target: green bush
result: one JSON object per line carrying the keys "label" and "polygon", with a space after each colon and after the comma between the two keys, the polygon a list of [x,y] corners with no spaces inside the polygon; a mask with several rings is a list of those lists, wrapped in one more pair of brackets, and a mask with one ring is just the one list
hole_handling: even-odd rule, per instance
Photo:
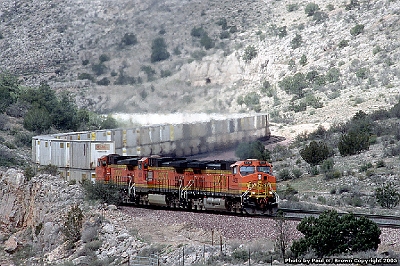
{"label": "green bush", "polygon": [[340,138],[338,145],[338,147],[339,151],[342,156],[350,155],[354,155],[364,150],[368,150],[369,148],[369,134],[368,134],[364,132],[357,133],[359,132],[354,132],[352,131],[347,134],[343,134]]}
{"label": "green bush", "polygon": [[291,41],[291,45],[292,49],[296,49],[300,47],[302,43],[302,39],[301,34],[300,36],[297,32],[296,35]]}
{"label": "green bush", "polygon": [[17,76],[15,76],[6,72],[0,72],[0,113],[3,113],[6,109],[8,107],[12,104],[16,102],[19,94],[20,89],[19,88],[20,81],[19,81]]}
{"label": "green bush", "polygon": [[134,45],[138,43],[137,38],[135,34],[131,33],[125,33],[125,34],[122,39],[121,42],[124,45]]}
{"label": "green bush", "polygon": [[296,3],[294,4],[288,4],[286,8],[288,12],[292,12],[297,10],[299,9],[299,5]]}
{"label": "green bush", "polygon": [[356,36],[364,32],[364,25],[360,24],[357,24],[357,25],[350,29],[350,33],[352,36]]}
{"label": "green bush", "polygon": [[29,130],[30,131],[34,131],[38,133],[42,133],[50,129],[51,125],[52,125],[51,120],[50,113],[46,110],[47,109],[34,107],[27,112],[24,118],[23,124],[25,129]]}
{"label": "green bush", "polygon": [[330,156],[330,151],[326,143],[322,142],[311,141],[309,145],[307,145],[302,149],[300,150],[300,154],[303,159],[304,160],[309,164],[312,166],[318,165]]}
{"label": "green bush", "polygon": [[215,42],[208,36],[209,35],[205,33],[205,34],[202,35],[200,41],[201,46],[202,46],[207,50],[208,50],[214,47],[215,46]]}
{"label": "green bush", "polygon": [[110,84],[110,80],[106,77],[102,78],[101,80],[97,81],[97,85],[106,86],[108,86]]}
{"label": "green bush", "polygon": [[331,256],[336,254],[351,253],[360,251],[377,250],[380,240],[380,236],[381,232],[376,223],[368,219],[363,216],[359,217],[355,217],[352,213],[340,216],[336,211],[326,211],[318,217],[309,217],[305,218],[298,224],[297,229],[305,236],[293,242],[291,249],[295,257],[301,256],[311,249],[317,257]]}
{"label": "green bush", "polygon": [[91,68],[92,68],[92,70],[96,76],[99,76],[106,73],[107,69],[107,68],[104,64],[100,63],[98,64],[93,64]]}
{"label": "green bush", "polygon": [[302,97],[304,96],[303,90],[309,86],[309,84],[304,74],[302,73],[297,73],[293,76],[288,76],[279,81],[278,84],[286,93],[290,94],[294,94],[301,98]]}
{"label": "green bush", "polygon": [[85,73],[80,73],[77,78],[80,80],[82,80],[86,79],[92,81],[93,83],[95,79],[94,78],[91,74]]}
{"label": "green bush", "polygon": [[226,39],[230,38],[230,35],[229,31],[222,31],[219,36],[220,39]]}
{"label": "green bush", "polygon": [[320,11],[316,11],[313,15],[313,20],[317,23],[321,23],[325,21],[327,18],[328,20],[328,15],[324,12]]}
{"label": "green bush", "polygon": [[359,8],[360,4],[359,5],[359,0],[350,0],[350,3],[347,5],[345,7],[346,10],[351,10],[357,8]]}
{"label": "green bush", "polygon": [[65,236],[66,240],[73,244],[80,240],[81,235],[81,231],[84,217],[83,212],[79,207],[80,206],[76,205],[69,210],[63,226],[61,230]]}
{"label": "green bush", "polygon": [[220,18],[217,22],[216,24],[222,27],[222,30],[227,30],[228,28],[227,22],[226,18]]}
{"label": "green bush", "polygon": [[307,59],[306,55],[303,54],[300,59],[299,63],[303,66],[305,66],[307,63]]}
{"label": "green bush", "polygon": [[244,53],[242,57],[245,62],[250,62],[252,59],[256,57],[258,53],[257,49],[253,46],[251,45],[249,45],[245,48]]}
{"label": "green bush", "polygon": [[327,72],[325,76],[326,81],[329,83],[333,83],[339,81],[339,78],[341,74],[340,75],[340,70],[337,68],[330,68]]}
{"label": "green bush", "polygon": [[285,168],[281,169],[278,173],[278,178],[281,180],[285,181],[293,178],[292,177],[292,176],[290,172],[287,168]]}
{"label": "green bush", "polygon": [[100,63],[103,63],[110,60],[110,57],[108,56],[109,55],[103,54],[99,56],[99,59]]}
{"label": "green bush", "polygon": [[151,48],[151,61],[152,63],[165,60],[169,58],[170,57],[170,53],[167,50],[167,46],[165,42],[164,38],[160,37],[153,40]]}
{"label": "green bush", "polygon": [[367,79],[369,75],[369,69],[365,68],[359,68],[355,73],[356,77],[362,79]]}
{"label": "green bush", "polygon": [[375,196],[377,200],[377,201],[383,208],[387,208],[390,209],[395,207],[399,204],[400,200],[400,194],[394,186],[393,183],[389,183],[375,190]]}
{"label": "green bush", "polygon": [[201,36],[202,36],[206,33],[204,29],[202,28],[204,27],[193,27],[191,31],[191,36],[199,38],[201,38]]}
{"label": "green bush", "polygon": [[245,143],[240,143],[237,148],[234,154],[242,160],[249,159],[270,160],[270,153],[260,141],[255,141],[251,142]]}
{"label": "green bush", "polygon": [[308,16],[313,16],[315,12],[319,10],[319,6],[317,4],[313,3],[308,3],[305,8],[305,12],[307,15]]}
{"label": "green bush", "polygon": [[154,80],[154,76],[156,73],[156,71],[150,66],[144,66],[144,65],[140,67],[141,71],[145,72],[147,76],[147,80],[149,81],[153,81]]}
{"label": "green bush", "polygon": [[98,182],[97,183],[93,183],[89,180],[83,180],[82,183],[82,188],[83,186],[85,192],[85,196],[87,200],[98,200],[104,203],[112,204],[117,206],[121,204],[122,202],[121,195],[119,187],[115,184],[110,183],[106,184]]}
{"label": "green bush", "polygon": [[120,69],[119,74],[115,82],[113,83],[116,85],[132,85],[136,83],[136,81],[135,77],[133,77],[126,75],[124,71]]}
{"label": "green bush", "polygon": [[348,46],[349,45],[349,41],[344,39],[340,41],[338,45],[339,48],[343,48]]}

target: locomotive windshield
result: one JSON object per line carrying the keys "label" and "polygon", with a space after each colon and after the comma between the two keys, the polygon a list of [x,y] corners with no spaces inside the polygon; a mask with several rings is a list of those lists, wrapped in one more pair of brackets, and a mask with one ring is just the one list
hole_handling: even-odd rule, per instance
{"label": "locomotive windshield", "polygon": [[255,166],[241,166],[240,169],[240,174],[243,176],[251,174],[255,172]]}
{"label": "locomotive windshield", "polygon": [[261,172],[265,173],[270,174],[270,167],[268,166],[257,166],[257,172]]}

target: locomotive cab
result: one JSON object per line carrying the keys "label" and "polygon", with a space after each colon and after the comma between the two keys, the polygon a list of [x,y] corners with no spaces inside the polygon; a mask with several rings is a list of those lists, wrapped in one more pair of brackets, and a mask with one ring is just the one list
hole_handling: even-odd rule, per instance
{"label": "locomotive cab", "polygon": [[246,159],[248,160],[238,162],[232,165],[232,169],[233,179],[238,181],[239,189],[241,196],[243,209],[250,214],[263,214],[267,212],[273,213],[277,207],[277,202],[278,198],[276,192],[276,179],[272,174],[272,165],[265,161],[261,161],[253,159]]}

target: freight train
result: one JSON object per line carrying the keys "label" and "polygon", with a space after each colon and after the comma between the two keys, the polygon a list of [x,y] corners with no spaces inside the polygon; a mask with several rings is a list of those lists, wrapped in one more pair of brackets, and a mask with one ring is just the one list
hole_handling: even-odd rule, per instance
{"label": "freight train", "polygon": [[109,154],[98,159],[96,170],[96,182],[110,183],[118,186],[123,193],[123,202],[138,205],[165,206],[163,207],[197,210],[209,210],[224,211],[236,213],[246,213],[252,215],[273,215],[277,210],[279,198],[276,192],[276,178],[273,174],[272,165],[265,161],[250,159],[242,161],[231,161],[219,160],[205,161],[182,158],[153,156],[149,157],[123,156],[116,154]]}

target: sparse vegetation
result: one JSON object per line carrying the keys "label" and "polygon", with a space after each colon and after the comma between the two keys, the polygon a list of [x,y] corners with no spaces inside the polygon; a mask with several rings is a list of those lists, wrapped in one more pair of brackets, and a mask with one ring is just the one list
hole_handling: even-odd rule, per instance
{"label": "sparse vegetation", "polygon": [[254,58],[256,57],[258,52],[257,53],[257,49],[254,46],[250,45],[245,48],[244,53],[242,57],[245,62],[249,62]]}

